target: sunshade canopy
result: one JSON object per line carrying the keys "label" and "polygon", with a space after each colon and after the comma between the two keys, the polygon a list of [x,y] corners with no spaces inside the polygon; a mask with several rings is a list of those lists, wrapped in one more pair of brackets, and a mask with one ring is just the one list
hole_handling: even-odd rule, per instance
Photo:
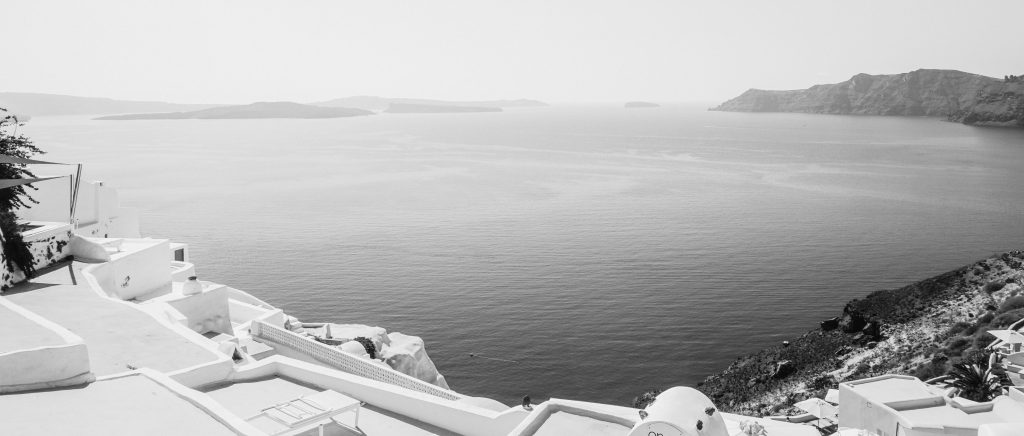
{"label": "sunshade canopy", "polygon": [[12,187],[29,184],[42,181],[54,179],[67,176],[59,176],[57,177],[33,178],[11,179],[0,179],[0,189],[10,188]]}
{"label": "sunshade canopy", "polygon": [[63,165],[67,165],[67,164],[30,159],[0,154],[0,163],[9,164],[44,164]]}
{"label": "sunshade canopy", "polygon": [[839,391],[836,389],[828,389],[827,393],[824,399],[828,402],[834,404],[839,404]]}
{"label": "sunshade canopy", "polygon": [[812,398],[793,404],[797,407],[820,419],[825,419],[833,422],[837,420],[838,411],[835,406],[819,398]]}

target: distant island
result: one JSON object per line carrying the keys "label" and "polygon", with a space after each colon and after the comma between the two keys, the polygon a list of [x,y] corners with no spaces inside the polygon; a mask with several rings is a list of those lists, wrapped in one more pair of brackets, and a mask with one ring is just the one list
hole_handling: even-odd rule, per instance
{"label": "distant island", "polygon": [[524,99],[508,100],[464,101],[452,101],[425,99],[399,98],[392,98],[372,96],[354,96],[313,103],[310,104],[319,106],[356,108],[374,111],[386,111],[393,104],[433,106],[447,106],[489,108],[536,107],[543,107],[549,105],[541,101]]}
{"label": "distant island", "polygon": [[815,85],[807,89],[781,91],[752,89],[709,110],[743,112],[793,112],[823,114],[922,116],[945,117],[951,121],[972,125],[1005,126],[1024,127],[1024,81],[1015,75],[1000,79],[953,70],[921,69],[907,73],[884,75],[857,74],[847,81],[834,84]]}
{"label": "distant island", "polygon": [[656,108],[661,106],[655,103],[650,102],[638,101],[633,101],[625,103],[624,108]]}
{"label": "distant island", "polygon": [[155,120],[178,119],[247,119],[292,118],[309,119],[332,118],[372,115],[370,111],[360,109],[336,107],[321,107],[289,102],[259,102],[246,105],[215,107],[196,111],[184,112],[130,114],[106,116],[95,118],[99,120]]}
{"label": "distant island", "polygon": [[84,115],[96,115],[150,112],[194,111],[219,106],[210,104],[179,104],[162,102],[118,100],[106,98],[83,97],[51,94],[31,93],[1,92],[0,97],[0,106],[20,115],[18,119],[27,120],[29,116]]}
{"label": "distant island", "polygon": [[424,104],[396,103],[392,103],[383,111],[386,113],[462,113],[485,112],[502,112],[503,108],[497,107],[465,106]]}

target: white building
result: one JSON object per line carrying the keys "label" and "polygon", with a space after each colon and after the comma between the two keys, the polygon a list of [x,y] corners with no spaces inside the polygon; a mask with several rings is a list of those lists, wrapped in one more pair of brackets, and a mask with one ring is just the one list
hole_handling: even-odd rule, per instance
{"label": "white building", "polygon": [[[961,398],[950,398],[939,388],[927,384],[914,377],[897,375],[886,375],[877,377],[843,383],[839,384],[839,428],[851,428],[868,430],[880,436],[925,436],[944,435],[973,436],[981,434],[1011,434],[1024,435],[1024,392],[1017,388],[1011,390],[1011,395],[999,397],[992,401],[980,403]],[[1011,429],[1019,433],[991,433],[1000,427]]]}

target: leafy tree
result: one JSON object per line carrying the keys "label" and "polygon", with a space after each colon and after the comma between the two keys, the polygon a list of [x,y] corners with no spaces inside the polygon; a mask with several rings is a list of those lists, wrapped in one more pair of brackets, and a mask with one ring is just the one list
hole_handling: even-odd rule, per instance
{"label": "leafy tree", "polygon": [[[28,245],[22,238],[15,211],[20,208],[26,208],[38,203],[26,192],[26,187],[36,189],[30,185],[23,185],[0,190],[0,231],[3,235],[3,248],[9,266],[19,268],[30,278],[34,273],[33,257]],[[24,158],[30,158],[43,152],[33,144],[29,138],[17,133],[17,128],[21,125],[16,118],[5,109],[0,108],[0,154]],[[21,164],[0,164],[0,179],[35,178],[34,174]]]}
{"label": "leafy tree", "polygon": [[978,402],[988,401],[1000,395],[1004,386],[1009,386],[1010,383],[1005,374],[999,367],[990,367],[989,362],[990,351],[981,351],[970,355],[961,362],[954,365],[949,373],[950,379],[950,386],[957,388],[961,397]]}

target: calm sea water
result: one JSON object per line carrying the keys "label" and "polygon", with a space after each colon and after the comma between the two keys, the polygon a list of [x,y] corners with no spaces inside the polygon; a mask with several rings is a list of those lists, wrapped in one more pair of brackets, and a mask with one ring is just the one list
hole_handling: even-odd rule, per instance
{"label": "calm sea water", "polygon": [[[189,242],[200,277],[249,291],[304,320],[370,324],[423,337],[433,359],[455,390],[514,403],[524,395],[625,403],[646,387],[694,384],[743,354],[800,334],[839,312],[847,300],[935,275],[997,252],[1024,247],[1024,130],[974,128],[932,119],[721,113],[683,106],[644,110],[594,106],[568,106],[476,114],[383,115],[333,120],[240,120],[94,121],[84,117],[35,118],[24,130],[55,160],[86,163],[86,176],[120,188],[124,205],[141,208],[144,234]],[[471,353],[517,363],[470,357]]]}

